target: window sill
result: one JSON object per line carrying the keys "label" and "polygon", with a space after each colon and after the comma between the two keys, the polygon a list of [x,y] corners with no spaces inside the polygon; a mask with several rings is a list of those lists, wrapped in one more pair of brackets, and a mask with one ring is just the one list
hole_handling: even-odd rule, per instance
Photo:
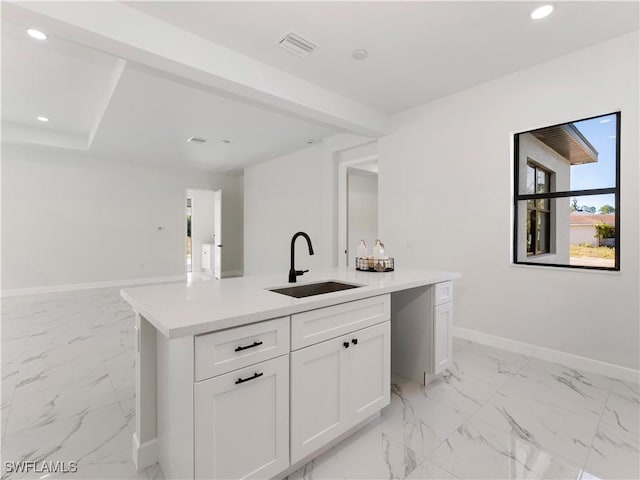
{"label": "window sill", "polygon": [[537,269],[544,268],[542,269],[552,270],[574,272],[579,273],[600,274],[618,276],[622,274],[621,270],[605,270],[589,268],[579,268],[551,266],[543,264],[537,265],[524,264],[511,262],[510,267],[527,268]]}

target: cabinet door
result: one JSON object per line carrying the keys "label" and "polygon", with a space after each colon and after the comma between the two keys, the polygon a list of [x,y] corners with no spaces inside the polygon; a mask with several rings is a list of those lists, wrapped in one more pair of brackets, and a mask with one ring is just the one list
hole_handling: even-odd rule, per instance
{"label": "cabinet door", "polygon": [[380,410],[390,403],[390,322],[383,323],[351,333],[349,340],[351,344],[349,349],[348,372],[348,404],[349,426],[354,425]]}
{"label": "cabinet door", "polygon": [[291,464],[295,463],[347,430],[346,380],[348,351],[346,338],[336,338],[291,353]]}
{"label": "cabinet door", "polygon": [[195,384],[195,477],[201,479],[222,479],[269,478],[289,467],[289,355],[280,357],[209,379]]}
{"label": "cabinet door", "polygon": [[446,303],[435,307],[434,306],[433,336],[433,364],[434,374],[438,374],[450,366],[452,358],[452,318],[453,310],[452,303]]}

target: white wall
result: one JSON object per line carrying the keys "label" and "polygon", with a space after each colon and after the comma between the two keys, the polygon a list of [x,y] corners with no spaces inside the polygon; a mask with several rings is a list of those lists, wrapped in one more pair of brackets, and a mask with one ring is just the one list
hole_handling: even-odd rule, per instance
{"label": "white wall", "polygon": [[[460,271],[464,277],[457,283],[455,321],[457,326],[637,369],[640,357],[638,184],[640,151],[638,142],[639,68],[638,32],[636,32],[542,64],[396,115],[392,134],[379,140],[380,231],[388,250],[394,252],[397,268],[413,266]],[[621,272],[606,273],[511,265],[512,231],[512,133],[611,112],[621,109]]]}
{"label": "white wall", "polygon": [[203,243],[213,244],[214,236],[215,202],[215,195],[214,191],[198,190],[188,190],[187,194],[192,200],[192,214],[191,227],[192,249],[192,271],[196,272],[201,270],[201,247]]}
{"label": "white wall", "polygon": [[315,252],[315,256],[309,256],[306,242],[302,237],[296,241],[296,269],[320,268],[326,266],[331,254],[331,249],[323,234],[323,226],[330,209],[323,200],[325,172],[323,165],[323,148],[320,143],[304,149],[246,169],[244,174],[245,258],[245,274],[281,273],[285,283],[290,266],[290,240],[297,231],[304,231],[310,236]]}
{"label": "white wall", "polygon": [[347,258],[349,266],[353,266],[360,239],[364,239],[369,253],[371,255],[378,235],[378,175],[351,169],[348,175],[348,248],[349,252]]}
{"label": "white wall", "polygon": [[223,189],[223,239],[230,270],[242,269],[243,215],[241,177],[218,176],[199,171],[171,170],[93,158],[89,155],[59,150],[2,145],[2,290],[182,275],[185,271],[185,188]]}

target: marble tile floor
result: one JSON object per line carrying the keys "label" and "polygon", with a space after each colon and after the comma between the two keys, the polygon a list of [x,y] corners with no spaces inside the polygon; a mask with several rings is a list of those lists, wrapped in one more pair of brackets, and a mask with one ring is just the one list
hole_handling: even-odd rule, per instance
{"label": "marble tile floor", "polygon": [[[597,479],[640,478],[640,389],[637,383],[625,382],[461,340],[454,339],[454,365],[447,373],[426,388],[401,377],[393,377],[392,401],[378,419],[288,477],[292,479],[451,479],[546,478]],[[2,462],[23,460],[79,462],[76,474],[52,474],[46,478],[109,479],[164,479],[157,465],[137,473],[130,459],[135,395],[133,371],[134,367],[133,313],[114,288],[68,293],[3,299],[1,324],[2,378]],[[17,474],[3,471],[2,478],[43,478],[43,473]]]}

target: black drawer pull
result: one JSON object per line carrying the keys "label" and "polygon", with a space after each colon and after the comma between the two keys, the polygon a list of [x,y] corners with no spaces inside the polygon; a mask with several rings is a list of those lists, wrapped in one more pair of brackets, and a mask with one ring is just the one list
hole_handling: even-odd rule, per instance
{"label": "black drawer pull", "polygon": [[253,376],[245,378],[245,379],[240,378],[234,383],[236,384],[240,384],[263,376],[263,373],[255,373]]}
{"label": "black drawer pull", "polygon": [[357,345],[358,343],[358,339],[356,338],[352,339],[351,341],[353,345]]}
{"label": "black drawer pull", "polygon": [[256,347],[263,344],[262,340],[258,342],[254,342],[253,344],[246,346],[240,346],[235,349],[235,352],[237,352],[252,348]]}
{"label": "black drawer pull", "polygon": [[349,342],[343,342],[344,349],[345,348],[349,348]]}

